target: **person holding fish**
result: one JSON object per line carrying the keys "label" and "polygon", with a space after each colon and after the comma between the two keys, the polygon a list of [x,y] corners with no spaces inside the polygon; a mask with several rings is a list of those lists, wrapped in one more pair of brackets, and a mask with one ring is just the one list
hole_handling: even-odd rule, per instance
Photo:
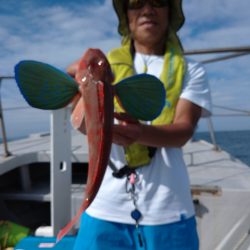
{"label": "person holding fish", "polygon": [[[187,171],[183,158],[181,147],[191,138],[200,117],[209,115],[211,110],[210,93],[204,68],[198,63],[184,57],[181,43],[176,32],[182,27],[184,20],[181,0],[113,0],[113,5],[119,20],[118,30],[122,38],[121,47],[111,50],[108,54],[107,58],[112,70],[115,84],[128,77],[139,74],[146,74],[155,76],[163,82],[166,100],[160,114],[151,121],[142,121],[134,118],[127,112],[116,97],[114,101],[115,115],[115,122],[112,128],[112,145],[109,162],[100,188],[94,200],[83,214],[75,245],[74,250],[123,250],[128,249],[167,250],[197,250],[199,246],[194,210]],[[72,76],[76,75],[78,62],[69,66],[68,73]],[[85,134],[85,121],[82,116],[76,127]],[[141,87],[141,96],[147,93],[147,88]],[[77,105],[71,114],[73,118],[76,111]]]}

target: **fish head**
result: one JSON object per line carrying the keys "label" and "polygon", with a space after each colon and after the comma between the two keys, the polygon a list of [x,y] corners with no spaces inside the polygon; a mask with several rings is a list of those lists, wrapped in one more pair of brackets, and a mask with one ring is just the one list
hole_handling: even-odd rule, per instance
{"label": "fish head", "polygon": [[78,71],[77,71],[76,75],[76,79],[79,84],[84,83],[82,82],[88,83],[87,79],[90,79],[96,82],[100,81],[111,84],[112,83],[114,79],[110,65],[106,57],[103,52],[99,49],[88,49],[84,54],[79,63]]}

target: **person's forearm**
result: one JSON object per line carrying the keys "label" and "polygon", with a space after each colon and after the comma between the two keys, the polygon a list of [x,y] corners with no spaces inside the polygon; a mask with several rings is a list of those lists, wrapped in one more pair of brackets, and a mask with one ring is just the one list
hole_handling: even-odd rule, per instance
{"label": "person's forearm", "polygon": [[144,125],[145,124],[140,125],[142,130],[140,135],[136,142],[144,145],[156,147],[181,147],[192,137],[194,130],[194,128],[189,124],[179,123],[181,124],[176,124],[160,126]]}
{"label": "person's forearm", "polygon": [[180,99],[177,104],[175,116],[172,124],[168,125],[157,126],[141,125],[141,130],[140,134],[137,138],[137,142],[145,145],[157,147],[181,147],[191,138],[196,127],[199,119],[201,116],[201,108],[195,104],[189,101],[184,99]]}
{"label": "person's forearm", "polygon": [[113,142],[119,145],[123,146],[127,146],[133,143],[137,143],[148,146],[157,147],[180,147],[184,145],[191,137],[195,128],[191,124],[182,122],[183,123],[177,123],[170,125],[158,125],[132,124],[126,124],[126,123],[114,125],[113,130]]}

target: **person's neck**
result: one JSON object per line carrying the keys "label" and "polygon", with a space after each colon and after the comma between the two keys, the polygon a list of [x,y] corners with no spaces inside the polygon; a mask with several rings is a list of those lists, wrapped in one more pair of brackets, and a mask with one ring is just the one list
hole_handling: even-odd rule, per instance
{"label": "person's neck", "polygon": [[157,46],[153,45],[147,44],[146,45],[138,43],[139,42],[134,41],[134,47],[136,52],[148,55],[163,55],[165,50],[165,43],[164,45],[160,45],[158,44]]}

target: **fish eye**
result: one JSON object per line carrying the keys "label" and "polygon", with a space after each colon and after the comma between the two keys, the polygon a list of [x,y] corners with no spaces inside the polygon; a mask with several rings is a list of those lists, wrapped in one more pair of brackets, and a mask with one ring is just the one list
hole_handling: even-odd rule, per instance
{"label": "fish eye", "polygon": [[102,66],[104,63],[101,59],[97,64],[100,66]]}

